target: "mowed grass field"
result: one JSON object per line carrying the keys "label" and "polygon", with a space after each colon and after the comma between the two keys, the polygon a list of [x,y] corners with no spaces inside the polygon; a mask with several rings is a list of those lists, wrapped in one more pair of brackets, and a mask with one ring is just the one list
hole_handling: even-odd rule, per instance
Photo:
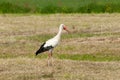
{"label": "mowed grass field", "polygon": [[[6,14],[2,15],[1,13],[0,18],[0,80],[119,80],[120,78],[120,14],[61,14],[41,15],[23,15],[13,14],[15,15],[10,14],[8,15]],[[70,34],[64,31],[62,36],[61,43],[55,48],[53,53],[54,65],[48,67],[47,64],[47,52],[37,56],[35,56],[36,49],[37,50],[43,42],[52,37],[55,36],[58,31],[58,28],[61,23],[64,23],[68,28],[71,32]]]}

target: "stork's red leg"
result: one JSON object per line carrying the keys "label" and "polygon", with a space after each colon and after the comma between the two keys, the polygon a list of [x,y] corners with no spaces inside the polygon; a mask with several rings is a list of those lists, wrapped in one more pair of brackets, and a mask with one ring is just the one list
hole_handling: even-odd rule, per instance
{"label": "stork's red leg", "polygon": [[52,50],[50,50],[48,54],[48,66],[53,64],[52,52]]}
{"label": "stork's red leg", "polygon": [[49,67],[50,63],[50,59],[51,55],[52,54],[48,53],[48,62],[47,64]]}

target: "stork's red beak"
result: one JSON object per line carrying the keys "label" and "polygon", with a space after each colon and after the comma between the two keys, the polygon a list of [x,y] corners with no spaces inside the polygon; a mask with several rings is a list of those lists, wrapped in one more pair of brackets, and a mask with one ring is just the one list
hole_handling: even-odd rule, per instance
{"label": "stork's red beak", "polygon": [[71,32],[66,28],[68,27],[64,26],[63,29],[67,31],[69,33]]}

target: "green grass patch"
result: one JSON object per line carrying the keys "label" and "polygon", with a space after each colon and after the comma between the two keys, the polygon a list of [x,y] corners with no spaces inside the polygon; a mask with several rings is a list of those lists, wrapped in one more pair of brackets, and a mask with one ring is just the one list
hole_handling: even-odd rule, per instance
{"label": "green grass patch", "polygon": [[43,42],[53,37],[55,35],[51,34],[39,34],[41,35],[36,35],[28,36],[24,36],[16,37],[17,40],[27,40],[32,41]]}
{"label": "green grass patch", "polygon": [[40,34],[42,35],[38,35],[28,36],[27,39],[35,41],[34,40],[36,41],[43,42],[44,42],[49,39],[53,37],[53,34]]}
{"label": "green grass patch", "polygon": [[[54,54],[53,56],[54,58],[63,59],[63,60],[66,59],[70,60],[83,61],[101,61],[99,62],[106,61],[120,61],[120,56],[117,56],[109,54],[105,55],[107,54],[101,54],[103,53],[99,54]],[[36,58],[43,59],[47,58],[47,54],[41,53],[43,54],[39,54],[38,56],[33,55],[28,57],[32,58],[34,58],[32,57]],[[34,57],[34,56],[35,56],[36,57]]]}
{"label": "green grass patch", "polygon": [[103,53],[99,54],[60,54],[56,56],[60,59],[67,59],[74,60],[78,60],[81,61],[79,60],[88,61],[120,61],[120,56],[109,55],[101,54]]}
{"label": "green grass patch", "polygon": [[17,5],[7,2],[4,2],[0,4],[0,13],[27,13],[31,11],[30,8],[26,7],[21,7]]}
{"label": "green grass patch", "polygon": [[56,13],[104,13],[108,12],[106,13],[120,12],[120,0],[98,0],[100,1],[96,0],[73,0],[75,1],[69,0],[46,0],[48,1],[44,0],[36,0],[38,1],[34,0],[0,0],[0,13],[40,13],[44,14],[45,12],[45,14]]}
{"label": "green grass patch", "polygon": [[[53,56],[54,58],[63,59],[63,60],[66,59],[70,60],[85,61],[102,61],[100,62],[105,61],[120,61],[120,56],[111,54],[105,54],[100,53],[96,54],[54,54]],[[12,58],[21,57],[36,58],[43,59],[47,59],[48,55],[47,53],[42,53],[36,56],[36,55],[32,53],[32,54],[19,55],[5,54],[0,55],[0,58],[5,58],[3,59]]]}
{"label": "green grass patch", "polygon": [[[120,56],[109,54],[105,54],[100,53],[96,54],[54,54],[53,57],[60,59],[64,59],[62,60],[67,59],[71,60],[84,61],[102,61],[100,62],[105,61],[120,61]],[[45,53],[46,54],[43,53],[41,54],[37,55],[39,56],[32,55],[28,57],[32,58],[34,57],[35,58],[43,59],[47,58],[48,55]]]}

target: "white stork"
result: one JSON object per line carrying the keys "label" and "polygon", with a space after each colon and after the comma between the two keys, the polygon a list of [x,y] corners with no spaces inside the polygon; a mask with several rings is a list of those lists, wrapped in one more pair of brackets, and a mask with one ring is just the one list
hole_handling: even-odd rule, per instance
{"label": "white stork", "polygon": [[62,24],[59,26],[59,30],[56,36],[50,39],[43,43],[40,47],[36,52],[35,54],[38,55],[40,53],[47,51],[49,51],[48,56],[48,66],[49,64],[49,60],[52,56],[52,52],[55,47],[57,46],[60,41],[62,30],[67,30],[65,31],[69,32],[67,28],[64,24]]}

